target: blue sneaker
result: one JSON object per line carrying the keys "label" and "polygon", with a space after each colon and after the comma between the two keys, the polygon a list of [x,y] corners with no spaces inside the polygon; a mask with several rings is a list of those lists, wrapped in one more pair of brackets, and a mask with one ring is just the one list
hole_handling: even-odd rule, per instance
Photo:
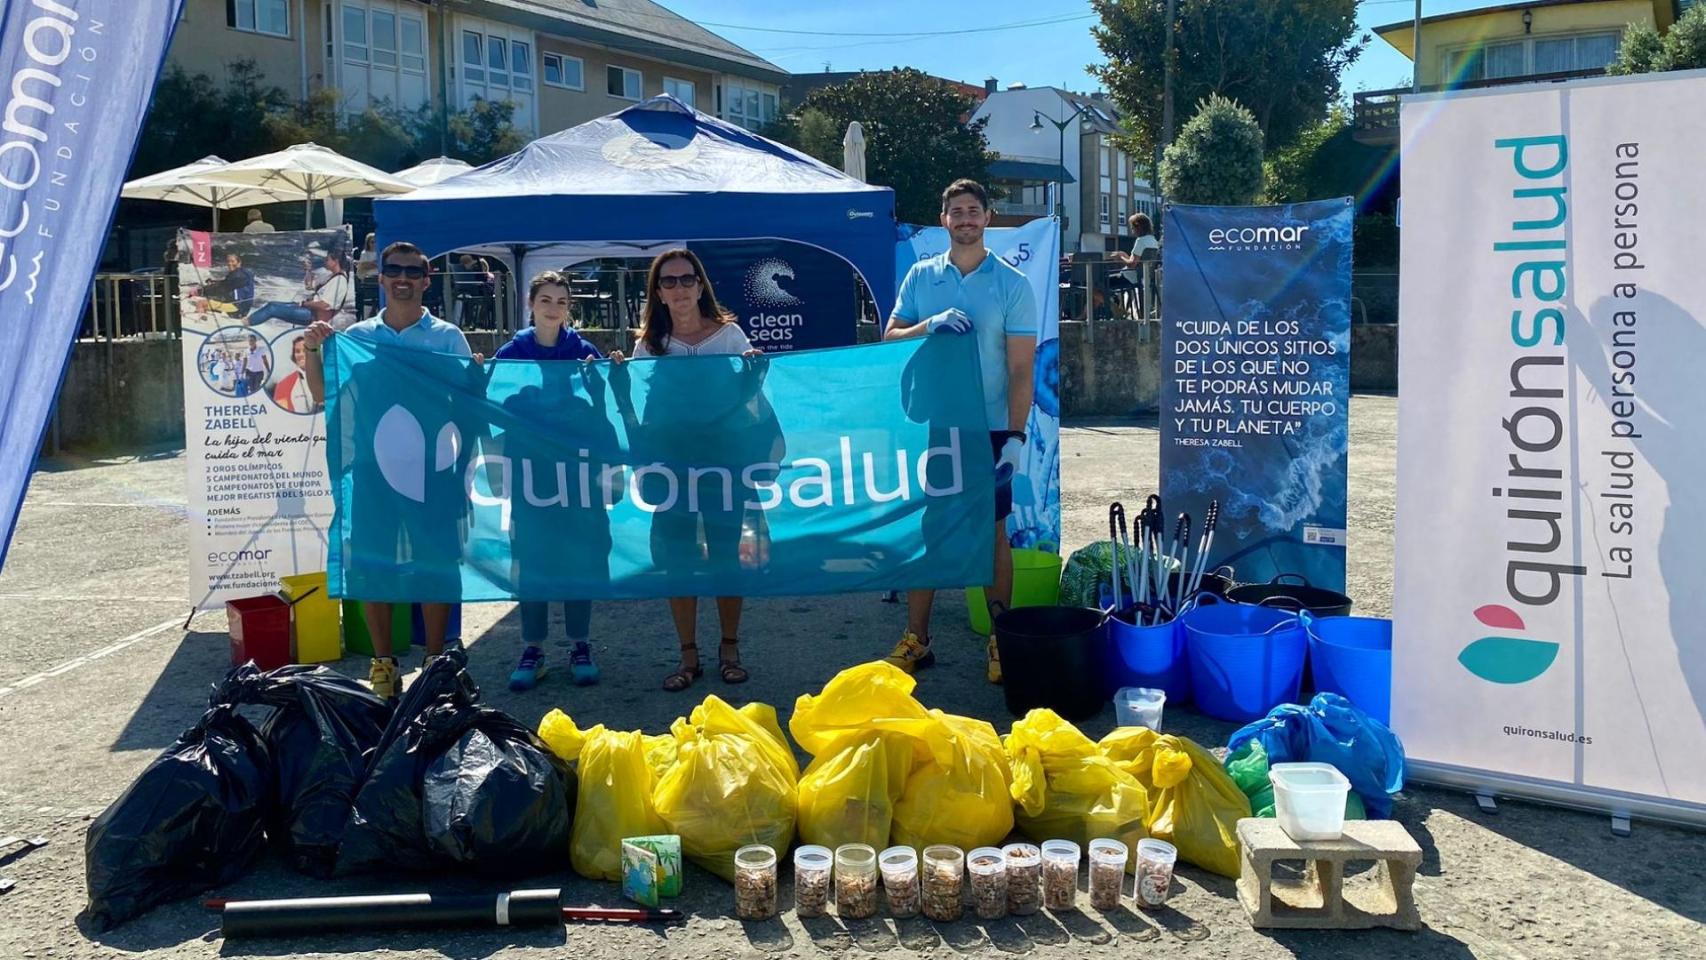
{"label": "blue sneaker", "polygon": [[571,652],[570,666],[573,683],[578,686],[590,686],[598,683],[600,675],[599,669],[592,659],[590,641],[575,641]]}
{"label": "blue sneaker", "polygon": [[509,682],[509,689],[513,691],[525,691],[533,688],[548,673],[543,651],[539,647],[530,645],[524,649],[517,667],[512,673]]}

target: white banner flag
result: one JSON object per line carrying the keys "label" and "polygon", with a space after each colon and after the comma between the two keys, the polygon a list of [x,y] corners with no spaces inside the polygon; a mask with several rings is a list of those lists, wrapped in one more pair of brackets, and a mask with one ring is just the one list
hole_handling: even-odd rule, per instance
{"label": "white banner flag", "polygon": [[1699,165],[1706,154],[1706,74],[1689,73],[1407,98],[1403,108],[1403,225],[1393,723],[1423,778],[1610,810],[1704,822],[1706,810],[1706,500],[1687,492],[1706,475],[1706,272],[1700,256],[1706,192]]}

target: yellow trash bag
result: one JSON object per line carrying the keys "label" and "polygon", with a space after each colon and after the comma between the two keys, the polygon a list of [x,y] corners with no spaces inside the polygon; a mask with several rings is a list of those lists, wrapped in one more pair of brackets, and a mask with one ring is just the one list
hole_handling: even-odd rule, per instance
{"label": "yellow trash bag", "polygon": [[677,755],[658,780],[651,794],[655,810],[670,832],[681,835],[683,855],[731,883],[734,877],[733,858],[738,847],[753,843],[765,844],[780,852],[791,846],[795,829],[799,768],[771,706],[755,703],[738,709],[712,694],[686,718],[677,719],[671,728]]}
{"label": "yellow trash bag", "polygon": [[880,850],[888,846],[895,806],[913,766],[914,746],[906,738],[874,732],[849,731],[809,765],[799,784],[799,837],[805,842],[834,848],[847,843],[866,843]]}
{"label": "yellow trash bag", "polygon": [[577,873],[590,879],[621,880],[620,845],[623,838],[663,834],[665,825],[656,812],[651,799],[658,772],[648,760],[648,752],[657,760],[673,757],[675,751],[655,742],[674,738],[647,738],[637,731],[611,731],[601,725],[582,731],[560,710],[553,710],[542,719],[538,732],[541,739],[563,760],[577,764],[579,784],[575,819],[571,835],[571,864]]}
{"label": "yellow trash bag", "polygon": [[874,661],[845,669],[832,678],[817,696],[807,694],[799,696],[788,728],[799,746],[814,757],[824,757],[847,744],[846,734],[879,732],[909,738],[917,751],[929,756],[929,741],[937,728],[928,710],[911,695],[916,685],[915,678],[885,661]]}
{"label": "yellow trash bag", "polygon": [[[1119,839],[1132,848],[1147,836],[1148,798],[1143,784],[1100,751],[1097,744],[1051,710],[1037,708],[1015,723],[1004,744],[1012,771],[1011,795],[1016,805],[1015,818],[1019,830],[1036,842],[1057,838],[1068,839],[1085,846],[1090,840],[1105,837]],[[1128,858],[1128,870],[1135,870],[1135,858]]]}
{"label": "yellow trash bag", "polygon": [[1182,859],[1215,873],[1234,878],[1239,875],[1239,848],[1236,832],[1237,820],[1251,816],[1249,801],[1212,753],[1186,738],[1159,734],[1146,728],[1127,727],[1116,730],[1099,742],[1103,752],[1137,779],[1147,790],[1150,809],[1147,827],[1151,836],[1173,843]]}
{"label": "yellow trash bag", "polygon": [[999,844],[1012,830],[1014,819],[1010,794],[1011,776],[1007,758],[995,728],[987,722],[933,711],[929,714],[938,726],[930,733],[927,753],[936,757],[915,767],[895,808],[891,843],[919,847],[947,842],[965,849]]}

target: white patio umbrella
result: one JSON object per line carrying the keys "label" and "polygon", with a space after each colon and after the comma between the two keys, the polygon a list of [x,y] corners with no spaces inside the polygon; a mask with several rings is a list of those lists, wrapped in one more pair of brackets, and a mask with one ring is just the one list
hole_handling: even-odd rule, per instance
{"label": "white patio umbrella", "polygon": [[862,125],[857,121],[851,121],[843,138],[844,160],[844,173],[861,181],[865,181],[867,177],[865,153],[866,149],[866,140]]}
{"label": "white patio umbrella", "polygon": [[438,183],[472,169],[471,164],[455,159],[441,156],[397,172],[392,176],[417,187],[424,187]]}
{"label": "white patio umbrella", "polygon": [[213,211],[213,228],[217,229],[218,210],[305,199],[304,193],[282,185],[269,188],[242,186],[209,177],[210,172],[228,166],[228,162],[213,154],[191,163],[124,183],[121,194],[125,198],[158,200],[210,207]]}
{"label": "white patio umbrella", "polygon": [[315,199],[362,197],[407,193],[417,188],[390,174],[313,143],[292,146],[280,151],[236,162],[208,173],[209,177],[232,184],[272,189],[283,187],[295,190],[299,196],[305,197],[309,215]]}

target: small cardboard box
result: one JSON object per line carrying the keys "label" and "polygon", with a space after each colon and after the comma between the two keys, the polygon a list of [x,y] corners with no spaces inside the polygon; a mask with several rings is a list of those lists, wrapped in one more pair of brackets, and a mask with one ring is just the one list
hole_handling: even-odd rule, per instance
{"label": "small cardboard box", "polygon": [[659,869],[659,859],[655,853],[628,840],[621,843],[621,870],[624,896],[640,905],[652,908],[658,907],[660,902]]}
{"label": "small cardboard box", "polygon": [[[623,848],[632,845],[653,855],[656,861],[658,895],[667,898],[679,896],[682,890],[682,857],[680,836],[675,835],[660,835],[624,839]],[[625,858],[624,871],[625,877],[627,872]]]}

